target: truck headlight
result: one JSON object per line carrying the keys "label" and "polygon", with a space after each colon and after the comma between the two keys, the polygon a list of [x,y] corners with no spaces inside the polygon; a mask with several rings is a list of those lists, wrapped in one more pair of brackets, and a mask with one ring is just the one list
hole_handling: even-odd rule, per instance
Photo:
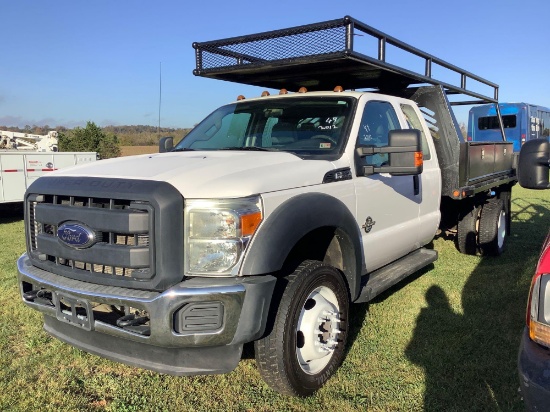
{"label": "truck headlight", "polygon": [[249,198],[212,200],[192,199],[186,200],[185,207],[186,271],[188,275],[236,275],[233,270],[238,264],[249,241],[262,220],[262,208],[260,196],[247,197]]}

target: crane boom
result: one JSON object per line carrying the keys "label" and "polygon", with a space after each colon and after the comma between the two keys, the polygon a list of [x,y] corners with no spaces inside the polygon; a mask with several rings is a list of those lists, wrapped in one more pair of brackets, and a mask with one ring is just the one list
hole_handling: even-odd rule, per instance
{"label": "crane boom", "polygon": [[8,131],[0,130],[0,149],[9,150],[29,150],[41,152],[58,152],[58,135],[57,131],[49,131],[46,135],[42,135],[26,133]]}

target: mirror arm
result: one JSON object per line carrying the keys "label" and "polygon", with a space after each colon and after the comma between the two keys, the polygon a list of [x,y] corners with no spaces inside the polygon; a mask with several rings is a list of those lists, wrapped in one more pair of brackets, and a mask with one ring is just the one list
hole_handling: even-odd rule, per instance
{"label": "mirror arm", "polygon": [[406,153],[415,152],[419,149],[415,146],[383,146],[379,147],[375,146],[359,146],[356,150],[358,156],[363,157],[380,153]]}

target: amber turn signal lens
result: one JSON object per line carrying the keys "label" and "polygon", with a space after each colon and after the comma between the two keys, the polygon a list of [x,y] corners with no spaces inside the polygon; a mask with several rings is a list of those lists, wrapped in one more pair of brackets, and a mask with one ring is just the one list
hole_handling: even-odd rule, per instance
{"label": "amber turn signal lens", "polygon": [[550,347],[550,326],[533,320],[531,318],[529,325],[529,335],[532,340],[538,343],[547,347]]}
{"label": "amber turn signal lens", "polygon": [[415,167],[419,167],[423,165],[423,153],[421,152],[415,152]]}
{"label": "amber turn signal lens", "polygon": [[243,237],[253,235],[262,220],[262,215],[260,211],[255,213],[249,214],[241,216],[241,232]]}

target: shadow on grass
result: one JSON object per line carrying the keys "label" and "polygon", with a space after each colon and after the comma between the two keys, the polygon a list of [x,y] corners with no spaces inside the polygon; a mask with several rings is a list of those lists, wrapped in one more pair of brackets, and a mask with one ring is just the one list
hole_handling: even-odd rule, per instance
{"label": "shadow on grass", "polygon": [[[407,277],[395,285],[386,290],[367,303],[352,303],[350,306],[350,315],[348,338],[345,350],[345,356],[347,357],[360,333],[364,326],[364,322],[370,309],[370,304],[375,304],[384,301],[389,296],[406,287],[429,271],[433,270],[434,266],[435,265],[431,264]],[[428,245],[427,248],[433,248],[433,245]]]}
{"label": "shadow on grass", "polygon": [[[547,208],[530,204],[523,212],[530,210],[531,215],[529,221],[512,222],[512,236],[508,239],[507,250],[500,258],[483,258],[468,279],[462,292],[463,315],[454,312],[443,289],[434,285],[426,293],[427,308],[422,309],[418,317],[413,337],[406,350],[407,357],[425,370],[424,411],[504,411],[523,410],[524,406],[518,392],[519,383],[516,367],[517,353],[525,316],[525,304],[531,277],[538,257],[540,247],[550,224]],[[525,248],[525,244],[534,246]]]}
{"label": "shadow on grass", "polygon": [[22,201],[17,203],[0,204],[0,224],[5,223],[11,223],[23,220],[24,215],[23,210],[23,205]]}

